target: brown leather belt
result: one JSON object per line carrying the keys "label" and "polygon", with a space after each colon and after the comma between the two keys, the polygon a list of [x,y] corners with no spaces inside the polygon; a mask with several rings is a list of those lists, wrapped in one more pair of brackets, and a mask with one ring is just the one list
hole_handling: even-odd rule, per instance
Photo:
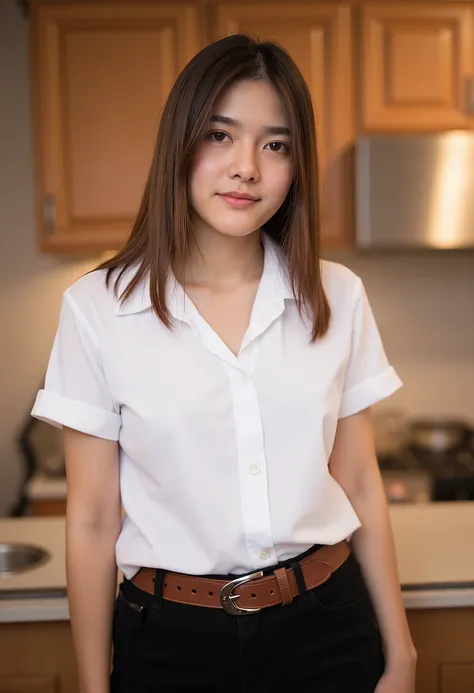
{"label": "brown leather belt", "polygon": [[[162,595],[164,599],[185,604],[213,608],[222,608],[231,615],[242,615],[256,612],[271,606],[290,604],[299,593],[296,574],[292,568],[279,568],[269,575],[263,577],[263,572],[259,571],[228,582],[220,580],[169,572],[164,574]],[[307,591],[312,590],[328,580],[334,571],[340,568],[351,552],[346,540],[335,545],[323,547],[299,562]],[[150,594],[154,594],[154,581],[156,570],[142,567],[132,580],[135,585]]]}

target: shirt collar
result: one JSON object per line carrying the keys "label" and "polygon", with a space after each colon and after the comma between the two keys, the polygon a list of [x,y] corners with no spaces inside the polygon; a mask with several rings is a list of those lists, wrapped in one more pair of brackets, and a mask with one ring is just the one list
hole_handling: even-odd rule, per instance
{"label": "shirt collar", "polygon": [[[125,301],[121,301],[120,298],[116,298],[115,314],[120,315],[128,315],[137,313],[145,310],[151,307],[149,271],[146,274],[134,289],[130,295]],[[135,265],[130,267],[124,272],[119,281],[117,293],[119,297],[139,270],[139,265]]]}
{"label": "shirt collar", "polygon": [[[276,242],[271,239],[266,233],[262,231],[262,238],[264,249],[264,266],[259,293],[264,294],[266,301],[270,296],[272,300],[281,304],[286,299],[294,299],[288,275],[287,267],[283,252]],[[114,313],[118,315],[129,315],[141,312],[151,308],[150,285],[149,272],[145,276],[134,289],[130,296],[122,303],[118,298]],[[186,294],[172,275],[168,281],[168,305],[171,313],[176,320],[187,321],[188,312]],[[139,266],[135,265],[126,270],[120,280],[118,290],[119,296],[137,273]]]}
{"label": "shirt collar", "polygon": [[282,250],[274,240],[264,232],[262,232],[262,237],[264,249],[264,264],[262,280],[268,281],[269,289],[271,284],[274,297],[278,300],[293,299],[294,297],[288,274],[288,266]]}

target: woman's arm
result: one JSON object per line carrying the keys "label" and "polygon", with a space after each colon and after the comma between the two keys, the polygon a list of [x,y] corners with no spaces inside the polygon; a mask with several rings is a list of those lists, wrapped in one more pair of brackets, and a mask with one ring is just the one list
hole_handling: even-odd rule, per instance
{"label": "woman's arm", "polygon": [[416,655],[409,630],[401,593],[387,503],[375,451],[371,411],[367,409],[361,412],[339,420],[334,445],[329,464],[330,473],[344,489],[360,520],[362,526],[355,532],[352,542],[354,552],[359,562],[371,596],[383,638],[388,669],[402,665],[414,666]]}
{"label": "woman's arm", "polygon": [[115,558],[115,544],[120,531],[122,518],[119,485],[118,444],[114,441],[106,440],[65,428],[64,439],[68,490],[66,522],[66,555],[68,594],[72,631],[78,669],[80,693],[109,693],[113,605],[116,589],[117,574]]}

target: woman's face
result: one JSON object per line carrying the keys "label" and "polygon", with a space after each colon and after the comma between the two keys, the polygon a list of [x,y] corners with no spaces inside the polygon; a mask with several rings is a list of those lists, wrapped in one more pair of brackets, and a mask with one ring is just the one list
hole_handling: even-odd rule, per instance
{"label": "woman's face", "polygon": [[210,231],[233,237],[249,235],[270,219],[283,203],[291,185],[293,176],[291,145],[288,120],[279,96],[268,80],[243,80],[232,86],[216,103],[207,133],[197,152],[191,171],[189,184],[192,207],[195,213],[195,232]]}

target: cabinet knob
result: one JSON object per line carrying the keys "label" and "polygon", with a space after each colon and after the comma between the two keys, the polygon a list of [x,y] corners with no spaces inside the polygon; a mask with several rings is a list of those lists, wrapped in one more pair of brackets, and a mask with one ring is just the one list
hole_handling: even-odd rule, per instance
{"label": "cabinet knob", "polygon": [[56,201],[54,195],[47,195],[44,197],[43,208],[43,217],[44,227],[45,231],[48,235],[53,234],[56,228]]}

